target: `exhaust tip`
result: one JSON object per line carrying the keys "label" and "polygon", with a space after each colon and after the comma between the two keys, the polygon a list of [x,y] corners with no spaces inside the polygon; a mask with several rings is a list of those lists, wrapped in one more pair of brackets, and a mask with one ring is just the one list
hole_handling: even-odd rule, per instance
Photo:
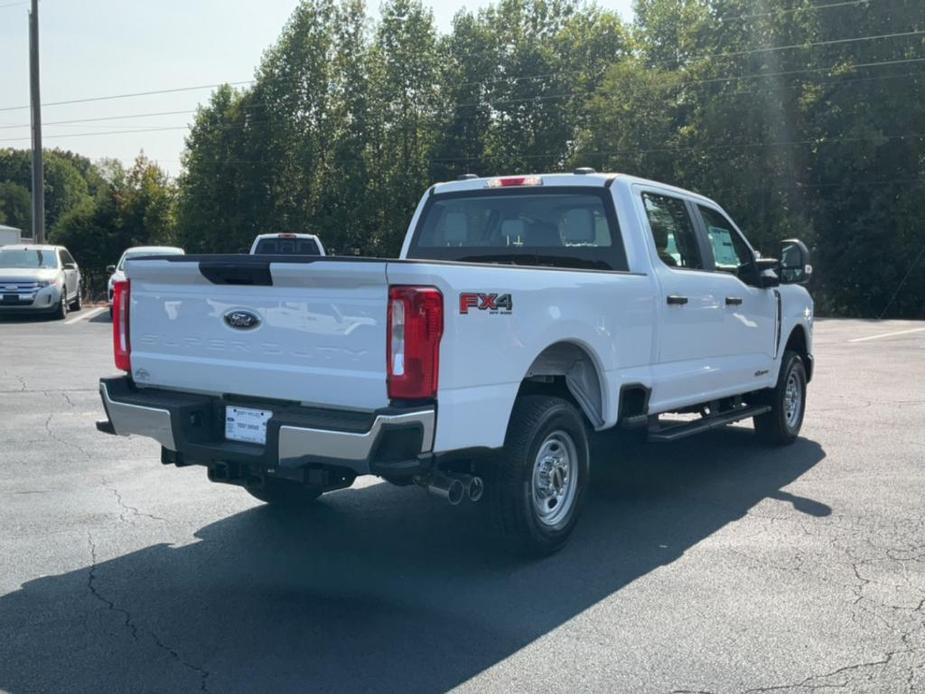
{"label": "exhaust tip", "polygon": [[458,505],[462,500],[466,493],[466,487],[460,479],[441,475],[435,475],[426,486],[428,492],[446,500],[452,505]]}
{"label": "exhaust tip", "polygon": [[465,488],[461,481],[457,479],[451,480],[447,490],[447,499],[450,504],[455,506],[461,502],[465,493]]}
{"label": "exhaust tip", "polygon": [[474,475],[469,481],[467,488],[467,494],[470,501],[475,502],[479,501],[482,497],[484,493],[484,482],[482,478]]}

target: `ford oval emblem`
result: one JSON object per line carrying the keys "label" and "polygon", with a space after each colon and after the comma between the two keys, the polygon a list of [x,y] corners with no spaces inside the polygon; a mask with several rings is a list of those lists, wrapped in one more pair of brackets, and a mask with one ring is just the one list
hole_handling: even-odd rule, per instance
{"label": "ford oval emblem", "polygon": [[240,330],[250,330],[259,326],[261,319],[254,313],[245,310],[235,309],[224,314],[224,320],[229,327]]}

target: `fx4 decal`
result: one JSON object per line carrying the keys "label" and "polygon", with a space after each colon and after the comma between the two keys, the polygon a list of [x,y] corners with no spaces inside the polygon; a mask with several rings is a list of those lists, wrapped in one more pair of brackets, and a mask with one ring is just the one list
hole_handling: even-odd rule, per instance
{"label": "fx4 decal", "polygon": [[513,308],[511,294],[481,293],[461,293],[459,297],[459,308],[460,314],[468,314],[470,309],[476,309],[480,311],[488,311],[493,314],[497,313],[510,314]]}

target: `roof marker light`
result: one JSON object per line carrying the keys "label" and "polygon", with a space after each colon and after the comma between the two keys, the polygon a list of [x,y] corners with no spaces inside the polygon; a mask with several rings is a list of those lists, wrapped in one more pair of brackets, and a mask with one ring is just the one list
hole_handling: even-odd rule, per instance
{"label": "roof marker light", "polygon": [[530,186],[539,186],[543,184],[543,179],[539,176],[517,176],[515,177],[505,177],[489,179],[485,185],[489,188],[511,187]]}

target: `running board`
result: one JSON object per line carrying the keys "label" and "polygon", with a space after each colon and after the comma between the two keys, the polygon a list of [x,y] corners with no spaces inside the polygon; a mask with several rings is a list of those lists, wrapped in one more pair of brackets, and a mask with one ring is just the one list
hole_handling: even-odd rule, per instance
{"label": "running board", "polygon": [[740,420],[769,412],[772,408],[766,404],[761,406],[745,407],[706,417],[687,423],[672,425],[665,427],[659,427],[649,431],[648,440],[652,442],[664,443],[671,442],[729,424]]}

